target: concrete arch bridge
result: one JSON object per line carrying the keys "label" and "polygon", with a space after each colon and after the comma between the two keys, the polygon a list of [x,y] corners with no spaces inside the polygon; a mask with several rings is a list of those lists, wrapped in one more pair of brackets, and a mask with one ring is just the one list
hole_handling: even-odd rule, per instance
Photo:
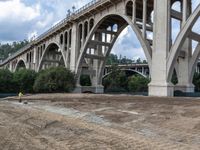
{"label": "concrete arch bridge", "polygon": [[[139,75],[145,78],[150,78],[149,69],[149,68],[148,64],[140,64],[134,63],[136,64],[121,64],[117,66],[119,70],[120,70],[126,73],[128,75],[126,76]],[[103,75],[103,79],[105,78],[112,73],[112,66],[110,65],[106,65],[104,71]]]}
{"label": "concrete arch bridge", "polygon": [[[77,91],[81,92],[84,87],[80,87],[79,80],[81,74],[86,74],[90,75],[92,82],[91,90],[96,93],[103,93],[102,79],[104,72],[106,59],[110,53],[120,33],[128,26],[133,30],[139,41],[143,49],[147,59],[151,76],[151,82],[149,85],[149,95],[154,96],[173,96],[174,88],[178,88],[183,91],[188,92],[193,92],[194,88],[192,81],[193,74],[199,57],[200,49],[200,35],[192,29],[198,21],[200,13],[200,3],[193,9],[192,0],[95,0],[70,15],[26,46],[5,60],[0,65],[3,68],[7,68],[15,72],[19,67],[23,67],[37,71],[53,66],[64,66],[75,72],[77,76]],[[171,22],[172,18],[178,20],[181,25],[179,33],[174,43],[172,41],[172,33],[173,31]],[[178,75],[179,83],[176,87],[170,83],[174,68]],[[181,10],[173,10],[173,3],[180,3]],[[197,47],[192,52],[192,39],[198,43]]]}

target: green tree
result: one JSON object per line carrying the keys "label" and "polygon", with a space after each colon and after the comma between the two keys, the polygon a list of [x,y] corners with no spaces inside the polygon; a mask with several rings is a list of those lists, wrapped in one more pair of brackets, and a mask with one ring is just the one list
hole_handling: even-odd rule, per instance
{"label": "green tree", "polygon": [[123,92],[127,91],[127,89],[128,79],[125,72],[120,70],[118,66],[116,65],[112,65],[111,69],[111,73],[104,79],[103,80],[103,84],[105,88],[105,91],[114,92]]}
{"label": "green tree", "polygon": [[136,63],[141,64],[142,62],[141,58],[138,58],[136,61]]}
{"label": "green tree", "polygon": [[175,86],[178,82],[178,79],[176,71],[174,70],[171,81]]}
{"label": "green tree", "polygon": [[29,42],[26,40],[18,42],[14,42],[11,44],[6,43],[8,44],[1,44],[0,42],[0,59],[2,60],[6,59],[9,55],[10,54],[12,54],[16,52],[22,48],[22,47],[26,46]]}
{"label": "green tree", "polygon": [[13,79],[15,83],[18,90],[20,90],[17,92],[32,93],[33,91],[33,86],[37,75],[35,71],[23,69],[21,69],[17,71],[14,74]]}
{"label": "green tree", "polygon": [[80,80],[80,85],[83,86],[91,86],[92,85],[91,80],[89,75],[81,75]]}
{"label": "green tree", "polygon": [[107,60],[106,64],[109,65],[118,64],[119,63],[118,56],[114,54],[111,53],[107,59]]}
{"label": "green tree", "polygon": [[34,91],[39,93],[43,93],[60,92],[71,92],[75,88],[75,84],[76,82],[74,73],[73,73],[69,70],[63,67],[58,67],[54,68],[51,68],[40,72],[38,76],[35,81],[34,86]]}
{"label": "green tree", "polygon": [[129,81],[128,83],[129,91],[134,92],[147,92],[148,90],[148,85],[150,81],[149,79],[143,77],[138,75],[139,76],[132,76]]}
{"label": "green tree", "polygon": [[143,60],[143,64],[148,64],[147,60]]}
{"label": "green tree", "polygon": [[13,82],[13,75],[9,70],[1,69],[0,70],[0,93],[7,93],[14,92],[15,90],[14,86],[15,88],[15,86]]}
{"label": "green tree", "polygon": [[133,63],[133,60],[129,59],[125,57],[124,57],[120,60],[120,64],[129,64]]}
{"label": "green tree", "polygon": [[193,83],[195,86],[195,90],[196,92],[200,92],[200,74],[196,73],[195,72],[193,79]]}

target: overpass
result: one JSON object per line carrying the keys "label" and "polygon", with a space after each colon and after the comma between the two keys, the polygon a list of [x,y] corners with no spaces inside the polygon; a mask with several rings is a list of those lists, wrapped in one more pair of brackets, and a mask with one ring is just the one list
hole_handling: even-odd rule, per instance
{"label": "overpass", "polygon": [[[150,73],[149,75],[150,72],[148,64],[135,63],[131,64],[121,64],[117,65],[118,68],[123,71],[128,72],[132,72],[132,74],[136,73],[135,74],[143,76],[143,77],[148,78],[150,77]],[[103,78],[104,78],[112,72],[112,65],[106,65],[104,71]]]}
{"label": "overpass", "polygon": [[[174,70],[177,72],[179,82],[176,86],[184,92],[194,92],[194,87],[192,81],[200,51],[200,35],[193,30],[192,30],[198,19],[200,14],[200,4],[194,9],[192,9],[192,0],[95,0],[68,16],[56,25],[41,35],[36,39],[1,63],[0,66],[3,68],[7,68],[12,71],[16,71],[18,68],[23,67],[37,71],[48,68],[52,66],[64,66],[75,72],[77,77],[77,86],[76,91],[81,92],[84,87],[80,87],[79,80],[81,74],[86,74],[90,75],[92,82],[91,90],[96,93],[103,93],[102,79],[106,60],[112,49],[118,37],[125,27],[130,26],[136,35],[143,49],[147,59],[151,76],[151,82],[149,85],[149,95],[154,96],[173,96],[175,87],[170,81]],[[180,31],[174,43],[172,43],[172,32],[171,21],[173,17],[181,23]],[[180,11],[174,10],[171,6],[176,2],[181,2],[181,7]],[[192,51],[191,40],[198,42],[198,46]]]}
{"label": "overpass", "polygon": [[[140,75],[146,78],[151,78],[150,75],[150,70],[148,64],[142,63],[134,63],[130,64],[121,64],[117,65],[118,68],[123,71],[134,72],[135,74]],[[106,65],[104,71],[104,73],[103,78],[110,74],[112,71],[112,65]],[[195,72],[199,74],[200,74],[200,60],[199,60],[195,69]]]}

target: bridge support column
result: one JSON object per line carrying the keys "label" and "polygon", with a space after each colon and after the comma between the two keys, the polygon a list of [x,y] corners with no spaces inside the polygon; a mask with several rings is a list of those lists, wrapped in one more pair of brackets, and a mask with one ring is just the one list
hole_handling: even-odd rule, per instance
{"label": "bridge support column", "polygon": [[189,93],[193,93],[195,88],[191,80],[190,81],[190,76],[189,69],[190,71],[189,64],[190,60],[192,56],[192,48],[191,41],[190,39],[186,39],[185,43],[183,44],[182,51],[185,55],[184,57],[179,57],[178,60],[178,70],[177,74],[178,78],[178,83],[175,87],[175,90],[179,90],[180,91]]}
{"label": "bridge support column", "polygon": [[71,54],[70,65],[70,69],[71,71],[75,71],[77,59],[78,59],[78,53],[79,55],[78,48],[78,43],[77,39],[78,41],[78,37],[77,33],[78,35],[78,31],[77,27],[78,28],[76,23],[74,23],[72,29],[72,33],[71,37],[67,37],[70,38],[71,38],[71,43],[72,41],[71,46]]}
{"label": "bridge support column", "polygon": [[[102,77],[100,77],[101,75],[99,74],[101,69],[103,68],[100,68],[102,60],[103,61],[105,60],[98,59],[94,60],[96,59],[93,59],[93,69],[95,72],[95,73],[92,77],[92,85],[94,93],[104,93],[104,88],[102,84]],[[102,51],[102,47],[101,45],[97,45],[95,51],[94,49],[94,54],[98,56],[103,56]],[[102,41],[102,34],[100,33],[96,33],[95,38],[95,40],[100,41]]]}
{"label": "bridge support column", "polygon": [[155,0],[154,3],[154,11],[155,9],[154,16],[154,39],[152,57],[152,68],[151,82],[149,85],[149,95],[152,96],[173,96],[174,94],[174,87],[171,82],[167,80],[168,76],[167,75],[167,58],[169,51],[171,36],[170,37],[171,27],[171,19],[170,17],[171,5],[169,0]]}
{"label": "bridge support column", "polygon": [[10,62],[9,65],[9,71],[14,72],[13,65],[12,67],[12,62]]}
{"label": "bridge support column", "polygon": [[37,65],[38,67],[37,60],[37,48],[35,46],[33,53],[33,60],[34,70],[37,71]]}
{"label": "bridge support column", "polygon": [[136,0],[134,0],[133,3],[133,13],[132,11],[133,15],[132,17],[132,21],[135,25],[136,21]]}
{"label": "bridge support column", "polygon": [[[193,93],[194,91],[194,86],[191,81],[190,79],[189,72],[190,68],[189,67],[189,63],[192,56],[192,43],[191,39],[188,38],[183,45],[181,51],[184,55],[185,56],[180,56],[178,59],[178,73],[177,71],[178,79],[179,83],[175,86],[175,90],[178,90],[184,92],[189,92]],[[188,18],[191,13],[191,1],[190,4],[188,0],[183,0],[182,9],[183,13],[182,20],[182,25],[183,27]]]}
{"label": "bridge support column", "polygon": [[147,0],[143,0],[143,28],[142,35],[143,33],[143,38],[146,39],[146,31],[147,17]]}

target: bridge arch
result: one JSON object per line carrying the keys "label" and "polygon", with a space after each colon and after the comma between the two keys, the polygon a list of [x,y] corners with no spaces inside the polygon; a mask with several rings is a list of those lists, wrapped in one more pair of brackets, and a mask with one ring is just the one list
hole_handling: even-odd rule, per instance
{"label": "bridge arch", "polygon": [[132,19],[133,15],[133,8],[134,10],[133,5],[133,1],[131,0],[129,1],[127,1],[126,6],[126,15],[130,16]]}
{"label": "bridge arch", "polygon": [[64,40],[65,45],[69,46],[68,45],[68,37],[69,39],[68,35],[68,31],[66,31],[64,32],[65,42]]}
{"label": "bridge arch", "polygon": [[84,24],[84,41],[88,35],[89,29],[88,25],[89,27],[88,21],[85,21]]}
{"label": "bridge arch", "polygon": [[64,37],[62,33],[60,36],[60,44],[63,45],[64,41],[63,42]]}
{"label": "bridge arch", "polygon": [[79,40],[78,46],[79,50],[81,48],[83,41],[83,37],[84,29],[83,28],[84,26],[81,22],[78,26],[78,42]]}
{"label": "bridge arch", "polygon": [[28,69],[27,68],[25,61],[22,59],[18,60],[18,61],[14,70],[14,72],[22,68],[24,69]]}
{"label": "bridge arch", "polygon": [[91,31],[94,25],[94,19],[92,17],[89,21],[89,31]]}
{"label": "bridge arch", "polygon": [[[141,30],[139,29],[137,25],[133,23],[131,18],[124,14],[116,13],[110,13],[103,16],[97,21],[96,22],[94,26],[88,35],[84,44],[81,48],[80,52],[81,52],[79,57],[77,63],[76,71],[77,79],[79,79],[82,71],[82,66],[85,59],[90,58],[93,60],[96,60],[100,62],[98,67],[98,71],[96,72],[97,84],[101,85],[103,73],[103,69],[105,65],[106,61],[106,59],[109,55],[118,37],[125,27],[130,26],[136,35],[143,49],[149,65],[150,71],[151,69],[151,64],[152,50],[149,43],[142,36]],[[103,32],[111,34],[110,38],[110,42],[108,42],[104,37],[104,40],[99,41],[95,41],[98,36],[98,34],[102,34]],[[112,32],[114,31],[107,30],[107,28],[115,24],[117,23],[118,27],[118,31],[116,32]],[[94,55],[94,47],[98,48],[100,47],[102,53],[97,53],[99,54]],[[107,24],[107,21],[111,22],[110,19],[112,19],[117,22],[110,23],[112,24]],[[94,42],[98,43],[92,45],[93,41]],[[104,54],[103,51],[103,46],[104,48]]]}
{"label": "bridge arch", "polygon": [[[185,24],[178,35],[175,41],[175,42],[171,48],[168,58],[167,63],[167,70],[168,80],[169,82],[172,76],[173,70],[176,64],[177,59],[181,50],[181,47],[184,43],[186,39],[192,31],[191,30],[194,25],[197,21],[200,15],[200,3],[197,7],[187,20]],[[198,49],[194,50],[197,51],[193,56],[191,60],[193,62],[189,63],[192,65],[189,67],[194,67],[195,62],[194,61],[194,60],[197,56],[199,50]],[[190,72],[190,75],[192,75],[192,72]],[[191,71],[194,70],[193,68]],[[197,61],[196,59],[195,61]]]}
{"label": "bridge arch", "polygon": [[[119,69],[122,71],[129,71],[134,73],[138,73],[136,74],[143,76],[141,77],[147,78],[147,76],[136,70],[130,69]],[[113,72],[111,71],[109,72],[102,77],[104,79],[105,78]]]}
{"label": "bridge arch", "polygon": [[[66,67],[66,63],[65,59],[64,54],[59,45],[57,42],[53,42],[49,44],[48,43],[48,47],[47,45],[46,48],[43,53],[38,66],[37,71],[40,71],[42,69],[46,69],[50,67],[54,67],[62,65]],[[52,63],[46,66],[44,67],[46,68],[42,68],[44,64],[44,62],[47,62]]]}

